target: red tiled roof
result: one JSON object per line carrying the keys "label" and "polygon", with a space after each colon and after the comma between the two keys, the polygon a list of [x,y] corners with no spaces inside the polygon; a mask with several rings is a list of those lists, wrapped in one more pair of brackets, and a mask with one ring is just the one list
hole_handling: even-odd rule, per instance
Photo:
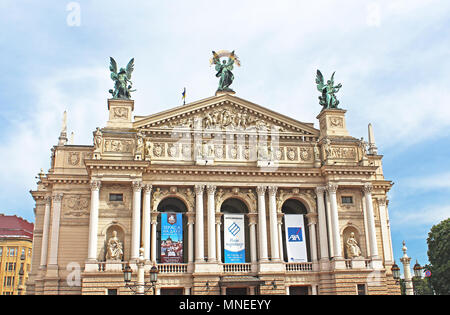
{"label": "red tiled roof", "polygon": [[16,238],[18,237],[23,238],[27,238],[32,239],[33,237],[34,224],[27,221],[20,217],[14,216],[16,215],[11,216],[0,214],[0,238]]}

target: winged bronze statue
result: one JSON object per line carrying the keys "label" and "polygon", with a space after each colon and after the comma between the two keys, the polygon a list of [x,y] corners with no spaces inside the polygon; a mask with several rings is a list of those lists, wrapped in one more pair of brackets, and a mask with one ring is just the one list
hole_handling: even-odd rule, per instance
{"label": "winged bronze statue", "polygon": [[333,108],[337,109],[340,102],[337,99],[335,94],[339,91],[343,84],[334,85],[334,76],[335,72],[333,72],[330,81],[329,79],[325,85],[324,78],[321,72],[317,69],[316,80],[317,88],[320,93],[321,91],[321,96],[319,96],[320,105],[325,109]]}
{"label": "winged bronze statue", "polygon": [[115,82],[114,89],[109,89],[109,91],[114,99],[130,99],[131,97],[130,92],[134,92],[136,90],[131,90],[132,86],[131,75],[134,69],[134,58],[131,59],[125,68],[120,68],[119,72],[117,72],[117,64],[115,60],[110,56],[110,66],[109,68],[111,72],[111,79]]}
{"label": "winged bronze statue", "polygon": [[231,85],[234,79],[234,75],[231,71],[236,60],[236,64],[239,65],[239,61],[237,57],[234,52],[234,51],[230,53],[226,52],[226,55],[228,55],[228,60],[223,60],[222,64],[220,60],[220,55],[225,54],[225,52],[219,54],[212,50],[213,57],[211,62],[215,64],[215,69],[217,72],[216,77],[220,78],[219,82],[219,86],[217,91],[223,91],[234,92],[229,86]]}

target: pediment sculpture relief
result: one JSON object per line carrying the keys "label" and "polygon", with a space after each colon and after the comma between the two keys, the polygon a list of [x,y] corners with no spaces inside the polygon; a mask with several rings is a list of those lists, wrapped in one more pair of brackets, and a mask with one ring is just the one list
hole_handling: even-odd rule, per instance
{"label": "pediment sculpture relief", "polygon": [[250,113],[245,109],[241,110],[230,106],[216,108],[205,112],[200,115],[195,115],[191,116],[171,122],[162,128],[177,128],[213,130],[245,130],[262,131],[260,130],[268,131],[274,129],[281,132],[285,131],[285,128],[275,124],[266,121]]}

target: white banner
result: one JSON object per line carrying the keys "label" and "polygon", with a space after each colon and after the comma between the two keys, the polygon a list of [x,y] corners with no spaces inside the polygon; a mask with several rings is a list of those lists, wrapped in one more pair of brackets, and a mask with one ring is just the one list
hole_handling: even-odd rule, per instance
{"label": "white banner", "polygon": [[224,214],[224,263],[245,263],[245,237],[244,218],[244,214]]}
{"label": "white banner", "polygon": [[308,262],[307,256],[306,241],[304,226],[304,222],[303,215],[295,214],[284,214],[285,226],[286,246],[287,248],[288,262]]}

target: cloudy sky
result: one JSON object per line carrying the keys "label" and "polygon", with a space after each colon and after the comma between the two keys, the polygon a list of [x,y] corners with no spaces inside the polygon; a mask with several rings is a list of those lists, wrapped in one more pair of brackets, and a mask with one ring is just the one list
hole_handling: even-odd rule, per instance
{"label": "cloudy sky", "polygon": [[217,88],[217,80],[209,63],[211,50],[235,50],[243,66],[235,69],[233,87],[238,96],[302,121],[318,123],[315,117],[320,111],[314,82],[316,69],[320,69],[327,78],[336,70],[335,80],[344,85],[338,95],[342,105],[347,111],[347,125],[351,136],[367,138],[367,124],[373,123],[379,153],[383,155],[385,178],[396,182],[389,194],[389,206],[395,258],[401,257],[401,240],[406,240],[410,256],[422,264],[427,262],[426,236],[431,226],[450,216],[450,88],[450,2],[446,0],[334,1],[237,1],[231,0],[219,3],[198,0],[140,1],[63,1],[0,0],[0,68],[0,171],[5,180],[0,189],[1,212],[19,215],[34,222],[33,203],[29,190],[36,187],[35,177],[41,168],[48,171],[50,160],[50,148],[57,143],[64,109],[68,111],[68,132],[74,132],[75,144],[92,144],[92,131],[106,124],[108,91],[113,84],[109,77],[109,57],[113,56],[121,67],[135,56],[134,88],[135,116],[152,114],[181,104],[181,91],[186,86],[188,102],[212,96]]}

